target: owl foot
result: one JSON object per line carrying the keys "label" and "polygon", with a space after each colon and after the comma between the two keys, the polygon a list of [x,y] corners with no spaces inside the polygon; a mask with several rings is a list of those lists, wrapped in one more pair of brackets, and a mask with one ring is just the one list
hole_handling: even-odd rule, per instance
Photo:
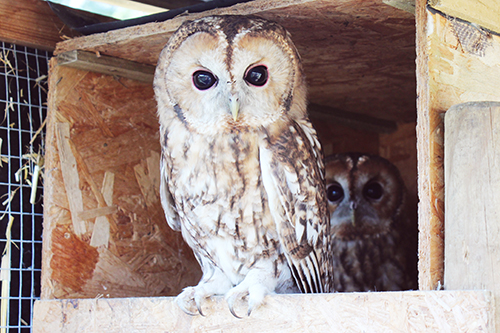
{"label": "owl foot", "polygon": [[178,305],[186,314],[194,316],[199,314],[204,315],[201,309],[201,296],[196,295],[196,291],[195,287],[188,287],[183,290],[183,292],[177,296],[175,300]]}
{"label": "owl foot", "polygon": [[195,287],[186,287],[183,292],[176,297],[176,302],[181,309],[186,313],[193,316],[200,314],[201,316],[205,316],[202,310],[201,304],[204,299],[211,296],[201,292]]}
{"label": "owl foot", "polygon": [[198,315],[205,316],[202,310],[202,304],[205,299],[210,297],[213,295],[224,295],[231,287],[231,282],[219,271],[213,271],[208,274],[211,278],[202,279],[197,286],[185,288],[176,298],[176,302],[181,309],[186,313],[190,315]]}
{"label": "owl foot", "polygon": [[256,308],[263,304],[264,297],[271,292],[266,286],[258,284],[250,285],[244,280],[238,285],[230,290],[226,293],[225,298],[228,304],[229,309],[233,316],[240,319],[243,318],[236,314],[234,308],[236,300],[247,300],[247,316],[250,316],[251,312]]}

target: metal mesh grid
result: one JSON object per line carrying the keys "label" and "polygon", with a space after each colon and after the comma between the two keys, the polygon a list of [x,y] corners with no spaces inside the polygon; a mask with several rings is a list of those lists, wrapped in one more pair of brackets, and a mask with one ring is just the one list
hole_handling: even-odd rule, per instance
{"label": "metal mesh grid", "polygon": [[39,298],[40,288],[42,236],[42,185],[41,178],[36,187],[36,196],[29,203],[32,192],[32,175],[36,165],[42,165],[42,160],[35,161],[37,156],[43,156],[44,131],[36,132],[41,128],[46,115],[48,60],[51,55],[47,52],[0,42],[0,131],[2,164],[0,171],[0,252],[6,248],[9,221],[12,221],[10,233],[11,240],[10,255],[3,252],[2,269],[2,310],[6,312],[6,323],[0,327],[0,331],[19,332],[31,332],[32,313],[34,300]]}

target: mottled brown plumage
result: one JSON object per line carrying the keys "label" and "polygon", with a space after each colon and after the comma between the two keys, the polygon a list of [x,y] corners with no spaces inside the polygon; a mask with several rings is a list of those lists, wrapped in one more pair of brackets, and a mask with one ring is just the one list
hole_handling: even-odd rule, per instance
{"label": "mottled brown plumage", "polygon": [[225,295],[232,313],[235,300],[248,296],[248,313],[261,304],[265,295],[274,292],[293,292],[299,289],[305,292],[330,291],[329,226],[325,193],[324,170],[319,142],[306,114],[306,87],[298,54],[286,31],[276,23],[254,17],[232,16],[214,16],[184,23],[171,38],[159,57],[154,84],[157,101],[162,149],[162,176],[161,197],[167,220],[171,227],[182,232],[184,238],[194,251],[203,271],[203,277],[197,286],[186,288],[177,298],[178,303],[187,313],[202,313],[202,300],[213,295]]}
{"label": "mottled brown plumage", "polygon": [[326,160],[327,198],[328,196],[332,230],[333,280],[334,290],[339,292],[358,291],[381,291],[417,289],[417,226],[407,217],[406,196],[406,189],[397,168],[387,160],[379,156],[354,153],[331,155]]}

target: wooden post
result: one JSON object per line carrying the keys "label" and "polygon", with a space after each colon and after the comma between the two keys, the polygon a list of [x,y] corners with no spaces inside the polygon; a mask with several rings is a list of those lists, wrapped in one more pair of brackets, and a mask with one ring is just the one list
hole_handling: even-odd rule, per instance
{"label": "wooden post", "polygon": [[[461,103],[475,101],[500,101],[500,47],[500,36],[489,32],[479,26],[477,22],[467,23],[449,16],[448,12],[440,13],[427,7],[428,0],[416,0],[417,38],[417,137],[418,165],[419,217],[419,290],[435,289],[443,284],[444,256],[444,186],[443,147],[444,113],[454,105]],[[460,7],[470,13],[477,11],[475,1],[467,0],[468,5]]]}
{"label": "wooden post", "polygon": [[[491,289],[498,303],[500,299],[500,282],[498,276],[500,269],[500,102],[470,102],[456,105],[448,110],[445,117],[445,285],[446,289]],[[500,308],[496,306],[496,331],[500,331]]]}

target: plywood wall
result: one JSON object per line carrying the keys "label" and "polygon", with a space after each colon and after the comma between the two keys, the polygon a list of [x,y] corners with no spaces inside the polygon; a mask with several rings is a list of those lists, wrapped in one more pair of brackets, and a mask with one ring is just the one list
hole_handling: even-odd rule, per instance
{"label": "plywood wall", "polygon": [[340,125],[331,121],[323,121],[312,117],[311,120],[317,131],[319,139],[322,144],[324,155],[326,156],[337,153],[352,152],[358,151],[373,154],[377,154],[379,149],[379,134],[374,132],[370,132],[346,126]]}
{"label": "plywood wall", "polygon": [[42,273],[42,298],[73,298],[177,295],[185,286],[196,284],[200,277],[199,267],[190,250],[184,243],[180,234],[173,231],[167,225],[159,200],[159,163],[160,151],[156,106],[151,85],[120,78],[57,66],[53,60],[50,75],[49,111],[46,147],[43,262]]}

